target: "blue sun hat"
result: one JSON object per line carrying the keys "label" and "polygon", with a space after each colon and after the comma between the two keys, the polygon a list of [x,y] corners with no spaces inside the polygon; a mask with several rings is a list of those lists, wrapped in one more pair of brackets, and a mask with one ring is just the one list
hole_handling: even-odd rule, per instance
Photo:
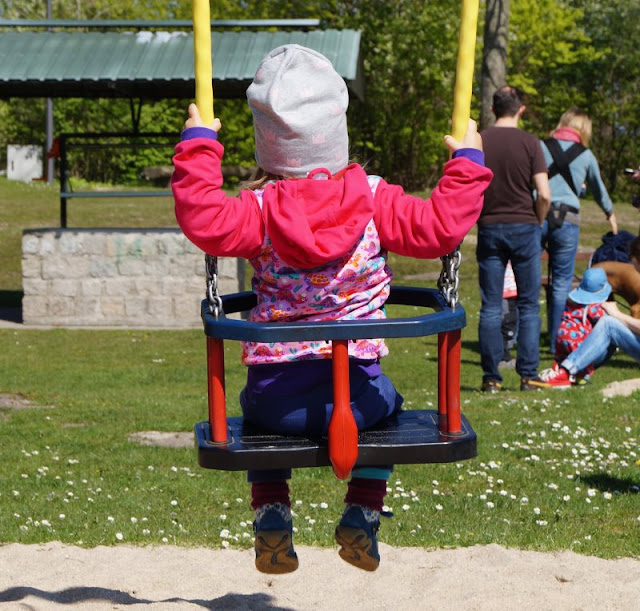
{"label": "blue sun hat", "polygon": [[588,305],[586,304],[600,303],[606,300],[610,295],[612,288],[608,282],[606,274],[604,270],[600,268],[588,268],[585,272],[579,286],[569,293],[569,297],[574,303]]}

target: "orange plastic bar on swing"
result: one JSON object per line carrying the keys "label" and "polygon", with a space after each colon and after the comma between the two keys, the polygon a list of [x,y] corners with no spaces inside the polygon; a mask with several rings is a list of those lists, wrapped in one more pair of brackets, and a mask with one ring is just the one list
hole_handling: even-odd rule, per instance
{"label": "orange plastic bar on swing", "polygon": [[461,433],[460,386],[460,363],[461,341],[461,332],[460,329],[438,334],[438,426],[441,434],[452,435]]}
{"label": "orange plastic bar on swing", "polygon": [[460,372],[461,350],[461,329],[448,331],[447,354],[447,375],[446,386],[447,408],[447,433],[451,435],[462,433],[461,420],[460,393]]}
{"label": "orange plastic bar on swing", "polygon": [[208,393],[209,423],[211,430],[212,441],[218,443],[224,443],[228,441],[225,384],[224,353],[224,344],[222,339],[206,337],[207,353]]}
{"label": "orange plastic bar on swing", "polygon": [[358,453],[358,430],[350,404],[348,344],[347,340],[332,340],[332,365],[334,400],[334,405],[328,431],[328,442],[329,456],[336,477],[343,480],[348,478],[357,459]]}
{"label": "orange plastic bar on swing", "polygon": [[446,434],[448,427],[448,409],[447,384],[448,366],[448,345],[449,333],[439,333],[438,336],[438,427],[441,434]]}

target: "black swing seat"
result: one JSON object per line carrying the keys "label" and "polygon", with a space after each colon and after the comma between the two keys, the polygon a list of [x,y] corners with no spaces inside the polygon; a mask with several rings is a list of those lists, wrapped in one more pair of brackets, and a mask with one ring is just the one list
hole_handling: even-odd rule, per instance
{"label": "black swing seat", "polygon": [[[391,337],[418,337],[442,333],[463,328],[466,323],[464,309],[458,305],[454,310],[448,306],[439,292],[434,289],[410,287],[393,287],[387,303],[431,308],[432,312],[416,316],[359,321],[345,320],[331,322],[257,323],[228,317],[223,313],[217,317],[210,313],[208,301],[203,300],[202,312],[205,334],[210,338],[265,342],[276,341],[325,340]],[[461,414],[461,430],[454,434],[443,434],[438,426],[439,416],[437,410],[403,410],[398,414],[358,434],[358,456],[355,467],[397,464],[456,462],[477,456],[476,435],[466,418]],[[197,423],[195,429],[200,467],[221,470],[271,469],[330,466],[327,437],[293,436],[277,434],[261,429],[239,417],[227,418],[228,433],[227,442],[213,443],[209,420]],[[228,314],[250,310],[256,303],[254,293],[245,292],[222,296],[223,311]]]}
{"label": "black swing seat", "polygon": [[[438,427],[438,413],[434,410],[406,410],[370,429],[360,432],[358,436],[358,456],[356,467],[396,464],[435,463],[453,462],[476,457],[476,434],[462,415],[462,434],[448,437],[441,434]],[[271,469],[330,466],[327,437],[311,437],[289,436],[270,433],[245,422],[240,418],[228,418],[229,440],[225,445],[212,442],[209,421],[197,423],[195,430],[198,447],[198,462],[201,467],[229,471],[255,469],[261,464]]]}

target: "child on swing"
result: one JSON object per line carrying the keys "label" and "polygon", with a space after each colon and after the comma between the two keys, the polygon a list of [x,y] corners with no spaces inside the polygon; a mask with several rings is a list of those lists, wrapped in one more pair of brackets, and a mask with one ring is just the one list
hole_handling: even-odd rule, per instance
{"label": "child on swing", "polygon": [[[445,144],[453,154],[429,200],[406,195],[401,188],[375,176],[368,176],[360,165],[349,164],[346,113],[349,99],[345,83],[325,57],[313,50],[290,43],[272,50],[261,62],[247,93],[255,130],[256,179],[236,197],[228,197],[222,189],[221,164],[224,150],[217,137],[222,125],[218,118],[204,126],[194,103],[189,108],[189,117],[176,150],[172,182],[177,220],[187,238],[210,255],[247,258],[254,269],[252,288],[258,299],[248,318],[257,322],[385,318],[384,304],[389,294],[392,274],[386,263],[387,251],[418,258],[436,258],[453,251],[477,220],[492,173],[484,165],[481,139],[472,120],[461,143],[446,135]],[[264,428],[281,433],[325,435],[332,411],[331,348],[327,342],[269,343],[244,342],[242,360],[248,367],[247,383],[240,398],[244,418]],[[299,567],[292,540],[291,506],[288,483],[292,469],[249,470],[255,535],[256,569],[266,573],[288,573]],[[391,466],[354,469],[347,487],[344,512],[335,532],[342,559],[369,572],[379,567],[377,532]],[[402,398],[381,370],[380,359],[389,353],[383,340],[363,339],[349,343],[351,407],[359,429],[369,428],[401,409]]]}

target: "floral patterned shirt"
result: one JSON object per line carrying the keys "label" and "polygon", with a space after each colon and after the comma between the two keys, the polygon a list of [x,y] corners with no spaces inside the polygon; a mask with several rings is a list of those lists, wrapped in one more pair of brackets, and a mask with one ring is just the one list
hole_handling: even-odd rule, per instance
{"label": "floral patterned shirt", "polygon": [[[249,260],[255,271],[252,281],[252,289],[259,301],[249,314],[249,320],[256,322],[355,319],[381,319],[386,317],[383,307],[389,295],[392,272],[386,264],[387,253],[381,246],[375,223],[371,219],[362,236],[352,249],[341,258],[315,269],[303,270],[287,264],[278,257],[266,233],[260,255]],[[278,342],[271,343],[243,342],[243,363],[253,365],[315,359],[331,358],[331,344],[324,341]],[[375,360],[389,353],[383,339],[360,339],[349,343],[349,357],[365,360]],[[371,176],[367,178],[373,194],[381,178]],[[262,191],[254,191],[256,195],[261,203]]]}

